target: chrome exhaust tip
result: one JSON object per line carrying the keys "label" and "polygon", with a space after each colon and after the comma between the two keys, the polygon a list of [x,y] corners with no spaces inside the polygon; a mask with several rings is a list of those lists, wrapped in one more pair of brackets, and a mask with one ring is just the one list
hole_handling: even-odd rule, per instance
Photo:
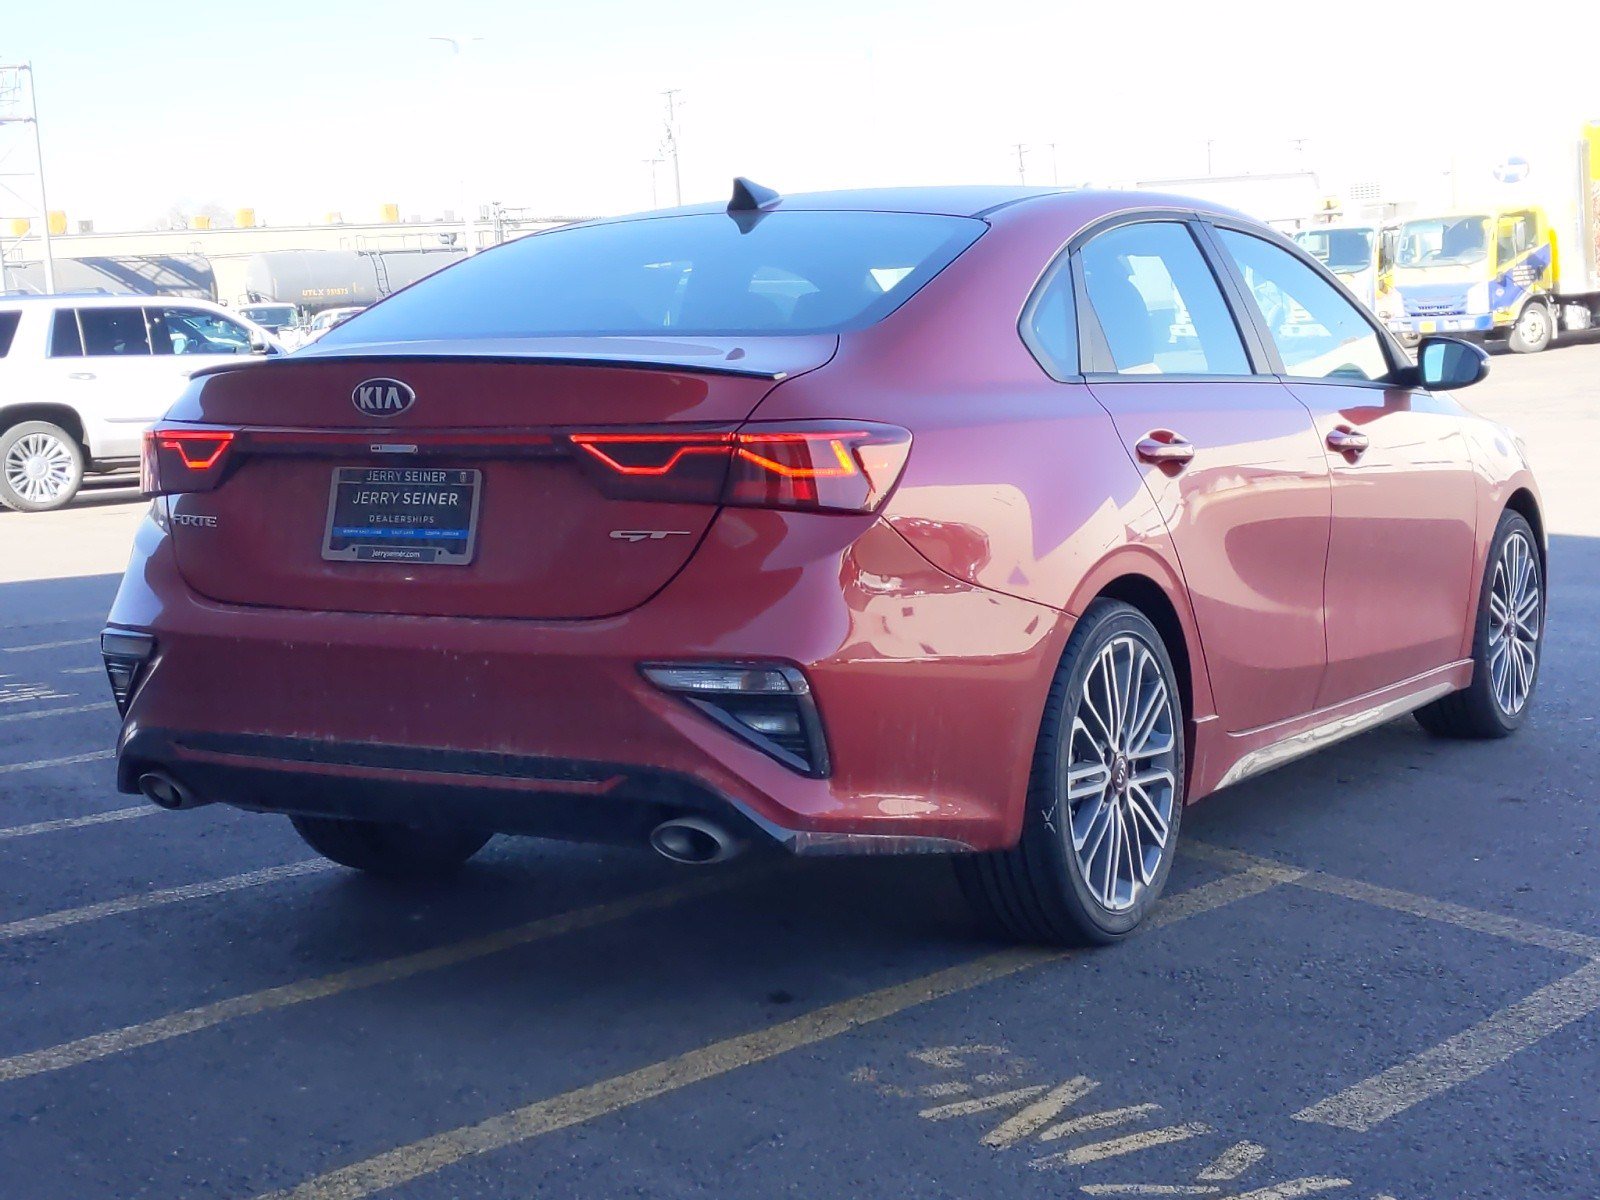
{"label": "chrome exhaust tip", "polygon": [[169,775],[158,772],[148,772],[139,777],[138,786],[141,793],[149,800],[160,808],[173,811],[199,807],[211,802],[195,795]]}
{"label": "chrome exhaust tip", "polygon": [[727,861],[743,851],[743,843],[720,825],[702,817],[691,816],[669,820],[652,829],[649,839],[651,847],[663,857],[680,864],[703,865]]}

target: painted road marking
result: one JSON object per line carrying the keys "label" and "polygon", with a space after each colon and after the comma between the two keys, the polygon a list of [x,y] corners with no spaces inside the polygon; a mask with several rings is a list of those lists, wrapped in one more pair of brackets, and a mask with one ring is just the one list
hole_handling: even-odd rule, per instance
{"label": "painted road marking", "polygon": [[104,672],[105,668],[102,664],[97,666],[81,666],[61,668],[61,673],[70,674],[91,674]]}
{"label": "painted road marking", "polygon": [[52,685],[15,680],[12,676],[0,675],[0,705],[8,705],[21,704],[39,700],[72,699],[74,694],[59,692]]}
{"label": "painted road marking", "polygon": [[[143,804],[74,818],[65,818],[0,829],[0,840],[13,839],[148,816],[161,811],[153,805]],[[75,759],[63,761],[82,761]]]}
{"label": "painted road marking", "polygon": [[1211,1133],[1213,1129],[1205,1123],[1193,1122],[1144,1130],[1102,1141],[1073,1147],[1065,1151],[1035,1159],[1029,1164],[1036,1169],[1050,1169],[1061,1165],[1078,1166],[1148,1150],[1165,1145],[1173,1144]]}
{"label": "painted road marking", "polygon": [[147,1021],[0,1060],[0,1083],[76,1066],[206,1029],[233,1020],[369,987],[385,984],[482,958],[525,945],[609,923],[733,887],[751,878],[748,871],[731,872],[555,915],[482,936],[221,1000]]}
{"label": "painted road marking", "polygon": [[114,751],[106,750],[58,758],[35,760],[26,763],[0,765],[0,774],[8,774],[104,760],[114,757]]}
{"label": "painted road marking", "polygon": [[1593,958],[1600,957],[1600,938],[1545,926],[1512,917],[1490,913],[1436,899],[1311,870],[1301,870],[1273,860],[1191,839],[1183,843],[1185,853],[1234,870],[1284,868],[1299,871],[1292,881],[1298,887],[1321,892],[1541,948]]}
{"label": "painted road marking", "polygon": [[1220,1182],[1235,1179],[1266,1157],[1268,1152],[1265,1147],[1251,1141],[1239,1141],[1225,1150],[1210,1164],[1201,1170],[1196,1179],[1204,1182]]}
{"label": "painted road marking", "polygon": [[[113,701],[99,701],[76,706],[64,707],[0,714],[0,723],[12,722],[78,714],[115,708]],[[90,668],[95,671],[101,668]]]}
{"label": "painted road marking", "polygon": [[[1080,1074],[1051,1089],[1048,1085],[1027,1085],[969,1103],[922,1110],[918,1115],[932,1121],[1014,1107],[1019,1109],[981,1139],[990,1150],[1009,1151],[1030,1136],[1038,1143],[1110,1129],[1161,1110],[1161,1104],[1149,1103],[1090,1113],[1044,1128],[1044,1123],[1100,1086],[1097,1081]],[[1158,1182],[1084,1183],[1078,1189],[1086,1195],[1111,1197],[1216,1196],[1226,1200],[1287,1200],[1352,1186],[1351,1180],[1332,1176],[1290,1178],[1222,1198],[1223,1188],[1258,1165],[1269,1155],[1265,1147],[1251,1140],[1234,1141],[1198,1170],[1193,1183]],[[1033,1159],[1029,1165],[1036,1169],[1066,1168],[1079,1170],[1214,1134],[1216,1130],[1206,1122],[1192,1121],[1121,1135]],[[882,1082],[875,1070],[863,1067],[849,1077],[887,1097],[910,1098],[928,1088],[912,1089]],[[958,1047],[910,1051],[909,1057],[938,1069],[960,1069]],[[1031,1064],[998,1047],[985,1047],[1009,1062],[1006,1077],[1013,1080],[1031,1069]],[[1395,1200],[1385,1192],[1372,1200]],[[955,1068],[939,1065],[955,1061]]]}
{"label": "painted road marking", "polygon": [[1546,986],[1483,1021],[1400,1064],[1294,1114],[1295,1119],[1364,1132],[1415,1105],[1486,1072],[1559,1030],[1600,1010],[1600,960]]}
{"label": "painted road marking", "polygon": [[94,920],[190,900],[215,896],[331,870],[335,864],[323,859],[312,859],[193,884],[171,887],[53,912],[0,924],[0,941],[49,932]]}
{"label": "painted road marking", "polygon": [[0,648],[0,652],[7,653],[25,653],[51,650],[82,645],[98,645],[98,638],[75,638],[72,639]]}
{"label": "painted road marking", "polygon": [[[1002,951],[913,980],[832,1004],[768,1028],[731,1037],[630,1072],[517,1108],[474,1124],[442,1132],[310,1179],[296,1187],[270,1194],[260,1200],[357,1200],[435,1172],[470,1157],[514,1145],[630,1108],[635,1105],[882,1021],[906,1010],[1072,956],[1072,951],[1018,948]],[[1172,924],[1277,887],[1280,881],[1263,873],[1247,872],[1218,879],[1163,900],[1151,915],[1151,928]]]}

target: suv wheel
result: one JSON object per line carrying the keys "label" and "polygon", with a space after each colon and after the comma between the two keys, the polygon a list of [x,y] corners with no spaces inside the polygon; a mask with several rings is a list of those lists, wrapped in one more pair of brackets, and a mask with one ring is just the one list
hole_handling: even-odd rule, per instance
{"label": "suv wheel", "polygon": [[83,452],[74,438],[62,428],[48,422],[27,421],[0,432],[0,505],[18,511],[37,512],[60,508],[72,500],[81,485],[84,472]]}

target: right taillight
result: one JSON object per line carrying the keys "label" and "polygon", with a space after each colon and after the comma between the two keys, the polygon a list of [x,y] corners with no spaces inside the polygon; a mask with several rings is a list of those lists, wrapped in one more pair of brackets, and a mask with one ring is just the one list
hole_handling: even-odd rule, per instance
{"label": "right taillight", "polygon": [[216,487],[221,480],[228,453],[235,436],[234,430],[202,427],[169,427],[157,426],[144,432],[141,455],[141,489],[146,496],[168,495],[209,490]]}
{"label": "right taillight", "polygon": [[616,497],[770,508],[867,513],[876,511],[899,478],[910,451],[911,433],[896,426],[851,422],[754,422],[734,431],[659,430],[587,432],[568,435],[584,463],[605,492]]}

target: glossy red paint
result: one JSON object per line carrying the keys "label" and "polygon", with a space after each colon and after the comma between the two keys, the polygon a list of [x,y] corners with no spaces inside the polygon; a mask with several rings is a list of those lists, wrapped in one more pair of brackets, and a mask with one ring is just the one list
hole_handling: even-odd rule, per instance
{"label": "glossy red paint", "polygon": [[[121,785],[156,766],[182,778],[238,779],[230,802],[276,810],[308,779],[506,794],[507,811],[560,798],[602,814],[636,771],[659,772],[800,849],[812,835],[914,837],[949,847],[1001,848],[1017,841],[1043,702],[1076,618],[1102,593],[1146,597],[1184,670],[1191,801],[1316,731],[1431,687],[1465,685],[1473,601],[1495,519],[1508,502],[1537,507],[1537,492],[1514,439],[1444,398],[1394,388],[1288,383],[1268,375],[1232,380],[1052,379],[1018,336],[1018,317],[1043,272],[1076,235],[1106,216],[1179,204],[1150,196],[1086,193],[954,199],[935,190],[912,197],[785,200],[794,207],[926,205],[925,211],[985,212],[989,232],[884,321],[831,338],[528,340],[346,356],[316,355],[198,378],[168,420],[237,429],[219,487],[156,501],[109,619],[115,628],[152,632],[158,648],[133,697],[121,738]],[[865,423],[910,430],[912,447],[892,492],[874,513],[802,512],[604,496],[570,448],[572,432],[688,425],[720,446],[748,421]],[[464,568],[325,561],[318,553],[334,464],[380,462],[393,445],[414,446],[415,461],[484,471],[478,557]],[[773,661],[802,669],[821,715],[832,770],[821,779],[795,772],[644,680],[639,664],[657,661]],[[353,386],[373,376],[405,379],[420,401],[393,419],[374,420],[349,402]],[[1188,464],[1141,462],[1136,445],[1151,435],[1193,443]],[[1340,425],[1368,432],[1372,448],[1355,458],[1324,443]],[[547,775],[529,761],[587,765]]]}

